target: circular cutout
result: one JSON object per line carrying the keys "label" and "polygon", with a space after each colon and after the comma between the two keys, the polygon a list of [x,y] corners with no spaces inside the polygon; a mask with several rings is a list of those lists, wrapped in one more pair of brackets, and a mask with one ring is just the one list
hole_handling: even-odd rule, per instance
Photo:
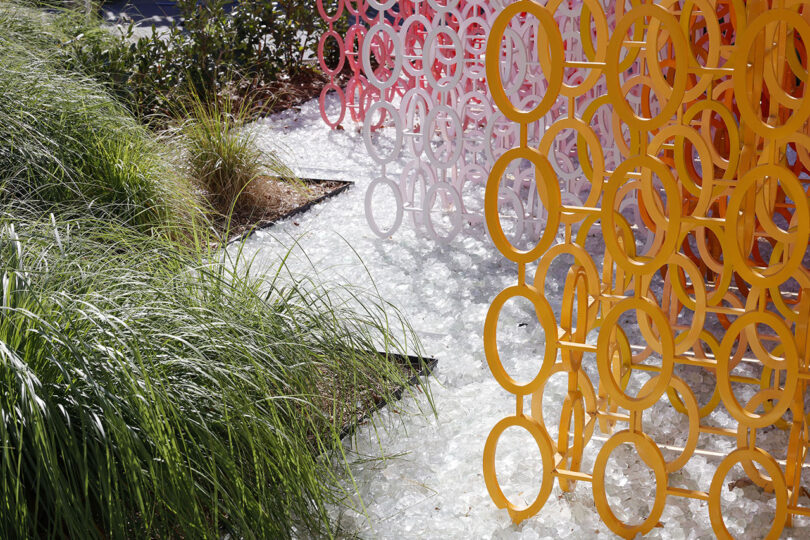
{"label": "circular cutout", "polygon": [[[483,469],[486,486],[490,496],[499,508],[507,508],[510,516],[515,523],[519,523],[525,519],[537,513],[545,503],[551,492],[553,485],[553,478],[552,473],[554,466],[553,443],[543,427],[535,420],[526,416],[511,416],[503,419],[496,424],[490,433],[485,444],[483,456]],[[528,507],[519,508],[506,498],[500,486],[495,469],[495,453],[499,438],[506,429],[514,426],[524,428],[530,433],[536,442],[542,458],[543,469],[539,493],[534,501]]]}
{"label": "circular cutout", "polygon": [[[668,166],[659,159],[648,155],[638,155],[623,161],[612,175],[604,192],[600,216],[602,223],[605,244],[616,263],[629,273],[650,273],[665,263],[672,253],[677,252],[682,209],[681,204],[680,190]],[[664,237],[654,257],[636,257],[626,252],[626,248],[619,245],[618,237],[615,233],[616,229],[616,200],[620,190],[627,181],[630,172],[638,167],[656,175],[662,183],[667,197],[667,216],[661,216],[659,221],[664,221],[665,228],[662,232]],[[657,207],[658,196],[655,192],[651,174],[642,174],[640,192],[647,208]]]}
{"label": "circular cutout", "polygon": [[[438,182],[431,185],[428,189],[425,196],[424,223],[430,235],[438,244],[443,245],[449,243],[460,232],[463,223],[462,216],[462,205],[461,198],[457,190],[451,184],[444,182]],[[440,192],[446,193],[449,197],[452,208],[450,216],[450,228],[441,235],[438,234],[433,220],[432,211],[433,206],[437,200],[441,200]]]}
{"label": "circular cutout", "polygon": [[[801,183],[792,171],[776,164],[762,164],[748,171],[737,184],[729,200],[726,214],[725,235],[725,244],[728,249],[724,251],[725,262],[730,265],[742,278],[754,285],[766,287],[786,281],[799,269],[810,237],[810,205]],[[774,224],[770,215],[757,205],[756,216],[767,233],[780,243],[788,243],[794,247],[791,251],[783,253],[784,262],[771,264],[764,271],[751,265],[740,244],[743,239],[739,232],[741,221],[751,217],[749,213],[744,212],[744,205],[750,188],[762,189],[759,184],[763,182],[774,182],[779,179],[779,185],[795,205],[794,216],[796,222],[790,224],[795,230],[789,232],[781,230]]]}
{"label": "circular cutout", "polygon": [[[600,382],[606,385],[608,393],[618,405],[632,411],[643,410],[654,404],[663,394],[670,384],[674,365],[674,354],[675,346],[672,330],[668,319],[659,307],[646,298],[640,297],[629,297],[616,304],[605,316],[600,329],[597,344],[597,365],[600,377]],[[638,396],[634,398],[626,395],[615,379],[611,365],[611,341],[614,328],[620,329],[618,322],[621,315],[630,310],[645,312],[655,324],[660,337],[662,362],[660,373],[654,378],[655,382],[646,395],[639,392]]]}
{"label": "circular cutout", "polygon": [[784,476],[779,466],[771,456],[762,450],[757,448],[736,449],[723,459],[717,469],[711,483],[709,493],[709,510],[710,520],[715,534],[720,538],[728,539],[732,538],[723,520],[721,502],[721,493],[725,485],[725,479],[727,474],[733,466],[739,463],[755,461],[761,465],[771,477],[776,499],[776,510],[773,524],[767,535],[765,540],[775,540],[779,537],[785,525],[788,503],[787,490]]}
{"label": "circular cutout", "polygon": [[[773,23],[789,24],[801,37],[803,43],[810,44],[810,25],[794,11],[789,9],[769,9],[747,23],[747,27],[737,37],[735,48],[734,69],[732,75],[734,94],[742,122],[759,135],[769,140],[781,138],[800,130],[810,113],[810,96],[804,96],[782,125],[774,127],[761,119],[758,114],[759,96],[752,97],[748,87],[749,71],[748,62],[751,51],[759,48],[757,36]],[[773,95],[782,91],[779,87],[772,89],[768,86]],[[766,64],[774,60],[766,59]]]}
{"label": "circular cutout", "polygon": [[[346,58],[343,41],[338,33],[333,30],[329,30],[322,35],[318,44],[318,57],[320,66],[325,73],[331,77],[336,77],[343,68]],[[330,37],[334,39],[337,44],[339,60],[337,66],[333,69],[326,64],[325,51],[326,42]]]}
{"label": "circular cutout", "polygon": [[[319,106],[322,118],[329,127],[334,129],[338,125],[341,123],[344,118],[346,110],[345,97],[342,88],[331,82],[324,86],[319,98]],[[338,116],[333,122],[328,116],[326,108],[326,96],[331,91],[336,91],[340,108]]]}
{"label": "circular cutout", "polygon": [[[505,7],[493,23],[487,43],[486,56],[491,59],[500,59],[501,41],[508,26],[514,16],[525,13],[535,16],[540,23],[536,40],[539,55],[542,47],[549,46],[551,70],[546,76],[549,85],[545,95],[531,111],[520,111],[511,103],[503,86],[499,62],[493,61],[486,62],[486,69],[488,84],[493,101],[507,118],[520,124],[529,124],[538,120],[549,111],[559,95],[563,80],[564,49],[561,34],[553,17],[547,9],[539,4],[530,0],[520,0]],[[545,35],[541,37],[540,28],[544,31]]]}
{"label": "circular cutout", "polygon": [[[666,499],[667,477],[665,461],[658,446],[645,434],[636,432],[622,431],[615,434],[605,442],[595,460],[593,472],[593,493],[594,501],[600,516],[605,523],[614,533],[625,538],[632,538],[639,534],[646,534],[656,525],[664,509]],[[633,443],[639,455],[644,457],[645,463],[652,468],[656,483],[656,493],[653,506],[647,518],[638,525],[628,525],[620,521],[612,511],[607,500],[607,493],[605,487],[605,469],[610,455],[617,446],[626,443]]]}
{"label": "circular cutout", "polygon": [[[396,84],[399,79],[402,69],[402,59],[403,55],[401,42],[397,37],[395,30],[389,25],[385,23],[377,23],[368,30],[363,39],[361,57],[362,55],[362,64],[365,76],[372,85],[380,89],[386,89]],[[388,77],[384,80],[379,79],[376,74],[371,65],[371,49],[376,37],[379,33],[384,34],[388,39],[379,45],[381,54],[385,52],[383,61],[378,63],[382,66],[385,65],[388,59],[393,59],[393,67]],[[387,50],[388,46],[393,47],[393,51]]]}
{"label": "circular cutout", "polygon": [[[689,45],[675,17],[657,5],[640,5],[632,9],[619,19],[607,46],[605,75],[608,95],[616,113],[633,131],[649,132],[661,127],[672,118],[681,105],[686,88],[688,73]],[[638,117],[627,102],[620,80],[620,54],[627,34],[633,24],[639,21],[643,22],[645,18],[657,19],[668,33],[674,48],[674,56],[676,63],[674,81],[670,88],[667,83],[657,84],[655,80],[649,79],[658,96],[659,102],[666,100],[658,114],[649,118]],[[658,64],[656,54],[647,54],[646,59],[651,64]]]}
{"label": "circular cutout", "polygon": [[[423,68],[423,73],[429,84],[435,91],[440,92],[455,90],[463,72],[463,60],[464,54],[462,42],[457,33],[447,26],[434,26],[429,32],[425,42]],[[440,47],[436,45],[440,35],[448,36],[452,44],[453,55],[451,59],[437,53],[448,48],[447,44]]]}
{"label": "circular cutout", "polygon": [[[379,177],[371,182],[365,194],[365,212],[368,225],[376,235],[382,238],[386,238],[394,234],[401,224],[404,210],[402,198],[399,187],[393,180],[383,177]],[[389,188],[393,196],[396,207],[394,220],[391,226],[387,229],[383,230],[379,227],[373,214],[373,199],[375,191],[379,185],[384,185]]]}
{"label": "circular cutout", "polygon": [[[739,422],[753,428],[760,428],[776,422],[790,406],[798,381],[799,359],[795,341],[792,334],[782,319],[769,312],[759,311],[749,311],[737,318],[728,328],[718,349],[716,374],[717,378],[717,387],[727,411]],[[756,333],[758,324],[767,325],[775,331],[783,347],[785,357],[780,362],[769,353],[757,357],[763,364],[774,369],[782,369],[786,371],[784,387],[781,392],[783,398],[762,416],[741,407],[732,390],[730,376],[730,361],[732,349],[738,337],[745,331],[751,343],[751,333]]]}
{"label": "circular cutout", "polygon": [[[527,263],[539,258],[554,242],[561,217],[561,196],[555,173],[547,158],[534,149],[520,147],[508,150],[495,162],[490,173],[485,192],[485,216],[488,229],[494,244],[506,258],[519,263]],[[527,251],[520,250],[510,243],[503,230],[498,214],[502,176],[510,163],[519,159],[525,159],[531,161],[535,168],[535,179],[537,194],[548,212],[548,216],[544,232],[535,247]]]}
{"label": "circular cutout", "polygon": [[[456,111],[445,105],[434,105],[430,109],[423,130],[423,149],[429,163],[436,168],[449,168],[459,163],[464,146],[462,139],[462,126],[461,121]],[[440,148],[450,147],[444,152],[446,156],[443,160],[437,156],[430,139],[430,134],[438,131],[443,140]],[[450,126],[437,126],[438,130],[432,128],[437,124],[440,113]]]}
{"label": "circular cutout", "polygon": [[[403,133],[401,117],[393,104],[383,101],[377,101],[370,106],[366,112],[363,127],[363,136],[366,147],[370,157],[378,164],[384,165],[398,158],[402,149]],[[392,118],[394,123],[394,143],[389,155],[382,155],[378,153],[372,141],[371,136],[374,120],[374,114],[382,108],[380,121],[376,122],[381,124],[386,114]]]}
{"label": "circular cutout", "polygon": [[[507,288],[497,295],[491,304],[485,320],[484,329],[484,351],[491,372],[500,385],[509,392],[518,395],[530,394],[538,390],[548,377],[556,361],[557,353],[557,326],[554,314],[548,302],[537,289],[529,285],[520,285]],[[501,310],[508,299],[522,295],[534,304],[536,314],[544,332],[545,340],[544,356],[537,374],[529,383],[521,384],[512,378],[506,371],[500,359],[497,342],[497,324]]]}

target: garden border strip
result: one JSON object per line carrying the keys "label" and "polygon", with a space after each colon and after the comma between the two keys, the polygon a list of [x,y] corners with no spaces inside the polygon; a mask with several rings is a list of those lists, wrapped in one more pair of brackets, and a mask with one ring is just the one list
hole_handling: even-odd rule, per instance
{"label": "garden border strip", "polygon": [[[332,182],[342,184],[334,190],[295,208],[278,218],[248,230],[227,242],[227,246],[246,240],[258,231],[267,229],[279,222],[309,210],[313,206],[343,192],[352,187],[355,183],[351,181],[326,179],[302,178],[301,181],[305,183],[311,183]],[[407,381],[407,387],[417,384],[421,385],[420,378],[429,376],[437,366],[438,359],[430,357],[422,357],[392,353],[387,354],[390,361],[403,365],[409,365],[415,372]],[[392,402],[386,399],[382,399],[367,409],[355,420],[343,426],[340,433],[341,440],[354,433],[360,425],[370,419],[372,415]],[[392,393],[394,402],[400,400],[406,386],[397,386]],[[384,351],[374,351],[379,355],[386,355]]]}
{"label": "garden border strip", "polygon": [[[417,371],[407,381],[407,386],[412,386],[416,384],[422,385],[420,378],[427,377],[432,374],[438,363],[438,359],[430,357],[421,357],[410,355],[404,355],[393,353],[388,353],[387,355],[390,361],[402,364],[410,364],[410,367]],[[356,432],[357,428],[370,419],[373,414],[379,411],[392,402],[385,399],[381,399],[376,403],[370,407],[359,417],[354,421],[343,426],[340,435],[340,439],[342,440]],[[405,386],[397,386],[393,392],[393,401],[397,401],[401,399]],[[380,351],[376,351],[376,354],[384,355],[387,353]]]}
{"label": "garden border strip", "polygon": [[264,223],[256,227],[251,228],[236,236],[227,241],[226,246],[228,246],[248,239],[257,232],[271,227],[281,221],[302,213],[308,210],[313,206],[344,192],[353,186],[354,182],[346,180],[307,178],[301,178],[300,181],[306,184],[316,184],[330,182],[340,184],[337,188],[327,193],[309,201],[295,208],[275,219]]}

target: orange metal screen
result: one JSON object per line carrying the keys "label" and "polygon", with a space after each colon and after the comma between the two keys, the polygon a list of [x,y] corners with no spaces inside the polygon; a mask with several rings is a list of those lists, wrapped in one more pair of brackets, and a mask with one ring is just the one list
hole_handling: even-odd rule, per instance
{"label": "orange metal screen", "polygon": [[[599,1],[587,0],[578,7],[585,59],[571,59],[554,19],[559,5],[523,0],[504,6],[490,30],[486,54],[487,79],[491,95],[502,114],[520,126],[520,145],[506,152],[493,166],[486,186],[485,211],[489,233],[501,254],[516,264],[517,282],[494,298],[484,325],[486,359],[497,382],[515,398],[516,411],[493,427],[484,447],[484,473],[490,496],[518,522],[540,512],[556,480],[565,492],[579,481],[591,482],[597,512],[612,531],[627,538],[650,531],[658,522],[669,496],[707,500],[712,525],[718,536],[729,536],[722,517],[720,494],[730,468],[740,463],[751,481],[775,497],[776,516],[769,536],[778,536],[794,515],[810,515],[810,509],[799,505],[800,478],[809,438],[805,399],[810,361],[810,274],[808,270],[810,147],[807,45],[810,41],[810,4],[786,1],[687,0],[617,4],[613,22]],[[504,302],[517,296],[530,300],[545,335],[545,349],[532,380],[513,380],[499,358],[496,327]],[[549,214],[540,242],[528,249],[510,244],[500,221],[499,203],[508,165],[519,159],[534,165],[534,188]],[[655,475],[656,493],[650,514],[638,524],[619,521],[605,495],[605,466],[614,448],[629,443]],[[495,451],[502,431],[512,426],[529,430],[544,460],[539,495],[528,507],[517,507],[505,497],[495,472]],[[504,89],[513,70],[504,68],[505,29],[513,18],[537,24],[537,55],[548,89],[527,110],[519,110]],[[656,439],[645,431],[644,412],[664,398],[689,419],[685,444],[667,461]],[[577,139],[566,158],[577,162],[591,188],[582,206],[564,205],[550,150],[563,135]],[[555,441],[541,414],[542,391],[550,376],[563,371],[569,378]],[[611,109],[613,133],[624,159],[608,171],[591,118],[599,106]],[[686,489],[672,477],[697,454],[711,457],[717,465],[712,480],[698,489]],[[544,292],[550,266],[562,255],[572,262],[564,278],[563,305],[556,312]],[[779,455],[758,448],[756,432],[772,426],[788,431],[788,443]],[[538,147],[527,143],[530,127],[561,101],[567,113],[548,125]],[[703,396],[680,375],[686,369],[702,369],[714,382],[714,394]],[[580,471],[583,452],[597,429],[608,436],[589,471]],[[712,441],[729,437],[736,449],[718,454]],[[590,88],[604,81],[607,95],[583,101]],[[586,239],[600,234],[603,250],[585,249]],[[580,85],[565,85],[573,70],[583,74]],[[583,366],[595,362],[599,380],[589,378]],[[717,410],[729,420],[724,426],[708,418]],[[631,207],[642,220],[627,217]]]}

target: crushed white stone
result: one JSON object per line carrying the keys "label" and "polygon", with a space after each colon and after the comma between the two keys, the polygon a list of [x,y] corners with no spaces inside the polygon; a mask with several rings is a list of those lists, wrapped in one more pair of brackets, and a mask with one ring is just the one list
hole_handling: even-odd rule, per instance
{"label": "crushed white stone", "polygon": [[[399,307],[420,336],[426,355],[440,359],[431,388],[439,418],[418,413],[429,409],[424,396],[405,396],[396,408],[384,409],[347,444],[361,504],[355,496],[357,510],[333,514],[345,530],[365,538],[605,538],[614,536],[602,522],[594,506],[590,483],[580,482],[572,493],[563,493],[556,484],[540,514],[515,526],[504,510],[496,509],[487,492],[482,473],[482,448],[491,428],[501,419],[515,413],[514,398],[498,385],[488,369],[483,351],[482,328],[489,305],[497,293],[518,281],[516,267],[495,251],[483,228],[461,236],[443,248],[416,232],[408,220],[392,238],[380,239],[368,229],[363,208],[366,187],[379,170],[367,155],[360,133],[349,123],[344,131],[330,131],[321,121],[315,99],[296,111],[285,111],[252,126],[264,148],[277,151],[300,176],[354,181],[353,189],[253,237],[244,245],[247,256],[255,256],[253,271],[276,268],[280,256],[295,243],[289,262],[291,269],[372,289],[372,280],[382,297]],[[609,499],[617,516],[637,523],[652,508],[653,476],[632,447],[621,446],[612,454],[606,473]],[[530,435],[515,428],[505,431],[497,450],[497,470],[505,493],[515,502],[531,502],[538,491],[542,461]],[[512,375],[532,376],[542,355],[543,338],[530,305],[508,302],[498,326],[501,357]],[[727,528],[738,538],[764,537],[773,516],[773,497],[750,485],[723,492]],[[659,527],[648,536],[664,538],[713,538],[706,502],[670,496]],[[645,430],[660,444],[683,444],[687,421],[664,400],[644,414]],[[686,467],[670,476],[670,485],[707,491],[719,459],[695,455]],[[554,439],[567,382],[564,375],[554,375],[545,387],[544,416]],[[697,392],[701,404],[707,401],[713,389],[712,377],[703,371],[678,371]],[[758,443],[778,457],[784,457],[787,433],[775,429],[759,431]],[[562,279],[565,267],[553,271],[545,289],[558,316]],[[802,517],[782,537],[808,537],[810,521]],[[590,442],[582,469],[589,473],[602,442]],[[733,425],[723,409],[710,417],[717,425]],[[726,453],[734,447],[732,439],[722,439],[713,447]],[[726,484],[745,476],[738,465],[726,477]],[[599,378],[591,361],[588,372],[594,382]],[[630,384],[636,388],[647,379],[641,376]],[[664,450],[664,457],[671,460],[676,453]]]}

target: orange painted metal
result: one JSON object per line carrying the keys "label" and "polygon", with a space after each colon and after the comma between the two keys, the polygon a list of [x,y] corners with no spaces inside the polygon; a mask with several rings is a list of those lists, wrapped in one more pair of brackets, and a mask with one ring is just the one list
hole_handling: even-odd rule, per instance
{"label": "orange painted metal", "polygon": [[[485,320],[484,341],[487,362],[497,382],[515,397],[515,414],[500,421],[489,435],[484,448],[484,475],[491,499],[518,523],[541,510],[556,481],[564,492],[573,489],[577,482],[591,482],[596,509],[611,531],[629,539],[657,526],[669,496],[705,499],[715,534],[729,537],[722,515],[720,494],[729,471],[738,463],[756,486],[774,494],[776,513],[768,538],[777,538],[794,515],[810,515],[810,508],[799,506],[800,480],[808,446],[807,385],[810,375],[810,271],[809,267],[810,97],[807,93],[810,3],[781,0],[669,0],[615,5],[615,24],[597,1],[579,5],[585,61],[571,58],[554,18],[561,3],[521,0],[504,6],[491,28],[486,53],[487,80],[492,98],[503,115],[520,127],[520,145],[504,153],[493,165],[486,187],[485,212],[489,233],[500,254],[517,265],[517,283],[497,295]],[[526,381],[513,380],[500,359],[497,338],[498,319],[506,301],[517,296],[530,300],[545,335],[545,349],[534,377]],[[656,493],[649,515],[637,525],[622,522],[610,507],[605,489],[605,466],[613,450],[629,443],[655,475]],[[495,452],[501,435],[508,427],[527,429],[538,446],[543,464],[538,497],[525,508],[506,499],[495,472]],[[514,160],[534,164],[533,188],[549,214],[545,229],[534,246],[513,246],[502,226],[502,185]],[[503,81],[504,32],[514,18],[537,24],[537,52],[547,90],[526,109],[518,109],[504,89],[515,81]],[[667,461],[660,444],[644,431],[642,415],[665,396],[688,421],[686,443]],[[551,149],[559,136],[574,131],[577,140],[565,158],[578,163],[590,188],[585,201],[577,206],[564,203]],[[551,376],[562,372],[568,375],[568,391],[562,404],[557,441],[550,436],[542,414],[543,389]],[[719,458],[712,480],[703,490],[676,487],[670,478],[698,453]],[[614,134],[624,159],[608,171],[591,118],[598,107],[610,107]],[[570,261],[559,319],[544,291],[549,268],[562,257]],[[680,373],[685,366],[706,371],[716,382],[716,389],[703,406]],[[787,431],[789,443],[781,456],[772,455],[756,445],[756,431],[773,426]],[[539,146],[528,145],[528,130],[562,100],[566,113],[547,126]],[[583,452],[593,441],[596,429],[609,436],[597,453],[591,473],[581,471]],[[730,437],[737,447],[731,453],[711,451],[711,439]],[[709,415],[723,406],[737,428],[712,424]],[[591,101],[581,100],[596,83],[604,83],[608,94]],[[585,71],[580,86],[563,84],[572,70]],[[590,234],[604,241],[603,253],[585,247]],[[650,373],[635,394],[628,389],[630,378]],[[591,382],[582,364],[595,361],[599,379]],[[634,208],[641,220],[628,219],[627,208]],[[523,407],[531,396],[531,411]]]}

